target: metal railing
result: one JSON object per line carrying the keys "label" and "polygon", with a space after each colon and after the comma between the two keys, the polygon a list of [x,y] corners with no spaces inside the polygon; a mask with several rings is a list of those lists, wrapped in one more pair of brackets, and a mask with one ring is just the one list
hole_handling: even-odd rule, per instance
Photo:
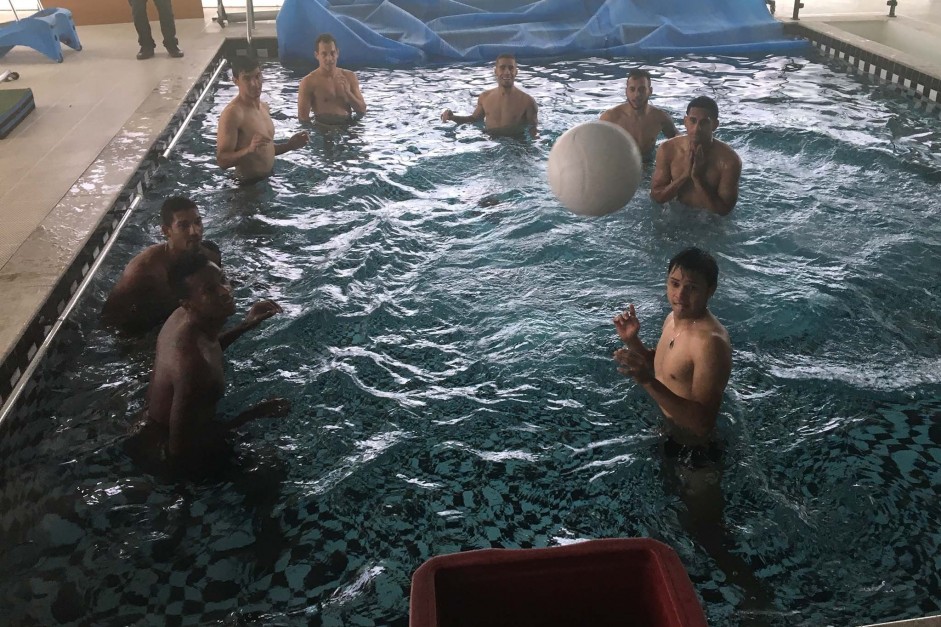
{"label": "metal railing", "polygon": [[244,20],[246,24],[246,40],[251,44],[256,20],[266,21],[275,20],[280,10],[266,11],[255,11],[253,0],[245,0],[245,12],[231,12],[227,11],[224,5],[224,0],[217,0],[217,15],[213,20],[217,22],[223,28],[229,23],[239,22]]}
{"label": "metal railing", "polygon": [[[799,15],[800,9],[804,8],[805,4],[799,0],[794,0],[792,20],[799,20]],[[896,18],[896,8],[898,5],[898,0],[887,0],[886,4],[889,8],[888,17]]]}

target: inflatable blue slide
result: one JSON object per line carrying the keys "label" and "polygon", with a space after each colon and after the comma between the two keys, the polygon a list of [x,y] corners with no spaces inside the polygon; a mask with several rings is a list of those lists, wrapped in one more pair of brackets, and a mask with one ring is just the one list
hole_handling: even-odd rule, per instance
{"label": "inflatable blue slide", "polygon": [[344,67],[395,66],[463,61],[492,61],[499,53],[510,52],[522,58],[644,55],[786,53],[801,49],[807,43],[785,37],[782,25],[771,16],[763,0],[462,0],[285,0],[276,21],[281,63],[291,66],[315,66],[313,44],[318,35],[327,31],[337,39]]}

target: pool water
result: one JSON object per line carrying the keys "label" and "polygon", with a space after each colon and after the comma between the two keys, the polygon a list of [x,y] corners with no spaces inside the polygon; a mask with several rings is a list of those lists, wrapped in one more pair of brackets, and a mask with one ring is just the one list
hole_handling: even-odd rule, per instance
{"label": "pool water", "polygon": [[[225,81],[195,119],[39,374],[41,391],[4,425],[0,530],[0,601],[11,624],[407,625],[409,576],[429,556],[474,548],[550,546],[599,537],[652,536],[676,548],[705,604],[710,624],[845,625],[918,616],[941,611],[941,504],[941,278],[936,265],[941,255],[941,122],[920,115],[903,97],[809,58],[670,58],[657,65],[653,102],[678,120],[693,95],[710,94],[720,102],[719,138],[733,145],[745,162],[739,204],[727,219],[648,200],[650,170],[627,209],[602,219],[580,219],[557,206],[544,176],[547,151],[564,130],[620,102],[629,62],[594,59],[522,66],[518,82],[541,106],[537,140],[489,139],[476,128],[440,124],[440,110],[471,111],[475,95],[492,84],[492,71],[484,66],[359,71],[370,111],[350,129],[313,133],[310,147],[278,157],[274,178],[242,190],[214,166],[215,122],[236,89]],[[242,311],[257,298],[274,298],[286,310],[228,349],[226,415],[271,395],[293,400],[289,417],[254,423],[237,439],[238,467],[220,483],[169,483],[134,466],[121,447],[143,404],[154,339],[118,340],[96,320],[102,301],[130,257],[159,236],[157,215],[163,197],[183,193],[199,202],[209,238],[219,244]],[[617,373],[610,354],[618,345],[610,319],[632,301],[649,345],[668,310],[664,298],[666,260],[688,244],[708,248],[720,261],[719,287],[710,307],[731,332],[735,364],[718,425],[723,451],[724,543],[773,597],[761,612],[746,611],[746,597],[688,529],[686,504],[662,480],[657,413],[642,391]],[[298,74],[268,65],[265,91],[280,139],[294,132]]]}

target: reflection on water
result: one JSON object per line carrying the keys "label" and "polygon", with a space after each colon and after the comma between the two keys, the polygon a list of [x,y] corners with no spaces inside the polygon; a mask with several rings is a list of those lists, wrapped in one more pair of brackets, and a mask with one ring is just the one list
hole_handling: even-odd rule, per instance
{"label": "reflection on water", "polygon": [[[242,190],[212,166],[216,120],[235,90],[224,84],[191,128],[85,303],[60,360],[47,363],[48,388],[27,421],[48,435],[3,459],[4,550],[0,552],[0,595],[17,599],[13,622],[49,624],[74,614],[95,622],[130,624],[156,614],[272,624],[406,624],[409,576],[430,555],[480,547],[535,547],[605,536],[657,536],[679,551],[714,623],[851,624],[930,613],[941,594],[937,565],[937,482],[941,306],[935,260],[941,253],[937,184],[941,181],[941,124],[921,118],[893,93],[805,59],[668,58],[654,68],[654,102],[677,119],[693,95],[710,94],[720,103],[719,137],[736,148],[745,163],[739,204],[728,219],[649,201],[650,168],[627,209],[596,221],[571,216],[552,199],[545,176],[547,151],[564,130],[620,102],[629,62],[592,59],[522,67],[519,80],[541,105],[539,139],[490,138],[477,128],[439,123],[441,109],[467,110],[493,77],[486,67],[361,71],[359,77],[370,106],[365,120],[345,128],[313,130],[309,147],[280,156],[273,178]],[[219,243],[240,304],[272,296],[286,311],[231,348],[224,410],[230,414],[263,397],[293,398],[292,416],[256,425],[235,445],[246,466],[222,485],[169,486],[135,468],[122,452],[127,430],[142,407],[150,345],[128,345],[97,327],[95,312],[129,256],[158,237],[155,213],[162,196],[189,193],[205,213],[206,237]],[[734,371],[720,421],[723,494],[695,502],[665,482],[654,410],[648,399],[614,371],[612,315],[633,301],[651,342],[664,315],[663,284],[668,257],[689,244],[709,248],[719,259],[721,279],[712,307],[734,340]],[[297,130],[289,95],[300,77],[276,67],[265,67],[266,91],[280,139]]]}

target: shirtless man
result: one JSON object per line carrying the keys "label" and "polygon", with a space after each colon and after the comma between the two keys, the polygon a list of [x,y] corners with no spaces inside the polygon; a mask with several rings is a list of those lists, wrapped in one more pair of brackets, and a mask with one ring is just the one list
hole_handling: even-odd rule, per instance
{"label": "shirtless man", "polygon": [[670,115],[660,109],[650,105],[648,101],[652,91],[650,74],[646,70],[634,69],[628,75],[625,91],[627,102],[606,111],[600,116],[601,120],[613,123],[625,129],[635,140],[645,161],[650,161],[657,139],[661,132],[668,138],[673,138],[678,134]]}
{"label": "shirtless man", "polygon": [[237,177],[245,183],[254,182],[269,175],[273,168],[275,156],[300,148],[307,144],[309,138],[306,132],[295,133],[287,142],[274,143],[274,127],[267,104],[261,101],[262,73],[257,61],[253,57],[235,57],[231,63],[232,77],[238,88],[238,94],[224,110],[219,121],[217,139],[217,164],[224,169],[235,167]]}
{"label": "shirtless man", "polygon": [[483,92],[478,98],[476,107],[472,114],[467,116],[456,115],[449,109],[445,109],[441,115],[442,122],[453,121],[459,124],[474,123],[484,119],[486,132],[495,135],[517,135],[527,127],[534,138],[537,132],[537,106],[533,98],[514,86],[518,68],[515,57],[510,54],[503,54],[497,57],[494,73],[499,87]]}
{"label": "shirtless man", "polygon": [[728,332],[706,306],[717,288],[718,268],[713,256],[698,248],[687,248],[669,261],[666,292],[672,311],[665,319],[657,346],[654,350],[646,348],[639,338],[640,324],[633,305],[614,318],[615,331],[627,347],[616,350],[614,355],[621,373],[631,376],[658,405],[664,417],[664,438],[660,440],[661,472],[665,490],[680,497],[686,508],[677,512],[680,523],[714,561],[726,577],[726,582],[741,588],[745,595],[738,610],[743,624],[766,624],[761,614],[773,608],[773,593],[756,577],[750,565],[732,550],[737,543],[724,518],[724,497],[721,487],[723,466],[721,445],[712,437],[723,394],[731,374],[731,347]]}
{"label": "shirtless man", "polygon": [[252,306],[242,323],[223,333],[221,328],[236,309],[231,289],[220,268],[203,254],[185,255],[171,270],[171,281],[179,298],[180,306],[165,323],[158,337],[155,358],[147,396],[147,426],[158,450],[150,453],[165,459],[171,468],[189,473],[202,471],[211,466],[225,450],[224,433],[257,418],[285,415],[291,405],[283,399],[267,400],[243,412],[233,420],[224,423],[216,420],[216,405],[223,395],[225,386],[222,351],[241,335],[282,310],[273,301],[259,301]]}
{"label": "shirtless man", "polygon": [[620,366],[619,371],[634,378],[659,406],[666,419],[665,431],[681,445],[696,446],[707,444],[714,427],[731,369],[731,347],[727,331],[706,307],[717,286],[718,268],[712,256],[698,248],[689,248],[676,255],[669,263],[666,292],[672,311],[665,319],[657,347],[650,351],[639,339],[640,324],[633,306],[613,319],[619,337],[627,347],[616,350],[614,356]]}
{"label": "shirtless man", "polygon": [[217,265],[221,265],[219,250],[214,244],[202,241],[203,228],[202,221],[197,205],[190,199],[182,197],[170,197],[161,206],[161,230],[166,238],[166,242],[150,246],[131,260],[105,302],[102,313],[105,322],[116,326],[122,331],[134,334],[143,333],[155,326],[164,322],[179,305],[178,300],[171,289],[168,273],[170,267],[184,254],[201,252]]}
{"label": "shirtless man", "polygon": [[713,99],[701,95],[690,102],[684,119],[687,135],[673,138],[662,143],[657,152],[655,169],[651,183],[651,198],[658,203],[665,203],[676,198],[687,205],[726,215],[734,208],[738,198],[738,189],[742,166],[741,159],[730,146],[714,138],[713,134],[718,124],[718,107]]}
{"label": "shirtless man", "polygon": [[315,54],[320,66],[301,80],[298,101],[298,119],[303,122],[310,122],[312,111],[316,122],[327,124],[341,124],[352,120],[354,115],[361,117],[366,113],[366,103],[361,93],[357,77],[354,72],[337,67],[339,52],[336,41],[331,34],[320,34],[315,43]]}

